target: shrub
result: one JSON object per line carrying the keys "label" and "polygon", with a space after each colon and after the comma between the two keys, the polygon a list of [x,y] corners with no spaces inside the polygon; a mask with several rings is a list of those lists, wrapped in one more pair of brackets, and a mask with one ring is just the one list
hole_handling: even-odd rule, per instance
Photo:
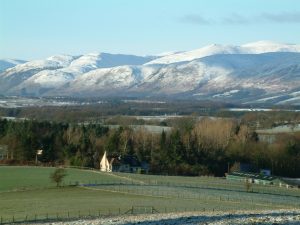
{"label": "shrub", "polygon": [[50,178],[52,182],[56,183],[56,184],[58,188],[61,184],[64,178],[67,174],[66,175],[66,170],[62,168],[56,168],[54,172],[51,175],[50,173]]}

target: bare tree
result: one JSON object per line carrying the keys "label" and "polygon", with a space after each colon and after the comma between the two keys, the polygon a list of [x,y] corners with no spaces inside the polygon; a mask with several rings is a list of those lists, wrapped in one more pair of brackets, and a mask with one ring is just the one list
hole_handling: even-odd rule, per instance
{"label": "bare tree", "polygon": [[66,170],[62,168],[56,168],[54,172],[50,174],[50,178],[52,182],[56,183],[56,184],[58,188],[61,184],[65,176],[67,176]]}
{"label": "bare tree", "polygon": [[193,130],[194,135],[197,137],[199,147],[201,147],[205,149],[209,149],[213,148],[218,149],[225,149],[227,145],[228,145],[231,138],[233,137],[235,124],[233,121],[229,120],[212,119],[206,118],[197,123],[194,129]]}

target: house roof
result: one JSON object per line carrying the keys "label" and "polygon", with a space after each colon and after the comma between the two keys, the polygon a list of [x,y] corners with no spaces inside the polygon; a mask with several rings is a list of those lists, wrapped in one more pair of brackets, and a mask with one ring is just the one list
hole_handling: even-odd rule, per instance
{"label": "house roof", "polygon": [[262,174],[247,172],[232,172],[227,175],[234,176],[235,176],[247,178],[260,180],[271,181],[278,179],[281,179],[278,177],[274,176],[270,176]]}
{"label": "house roof", "polygon": [[300,186],[300,178],[293,178],[295,179],[289,178],[283,178],[282,180],[286,183],[290,185]]}
{"label": "house roof", "polygon": [[112,162],[113,165],[117,165],[126,164],[130,165],[132,167],[140,167],[141,165],[141,164],[137,158],[138,157],[127,155],[126,156],[122,156],[108,157],[109,158],[109,162]]}

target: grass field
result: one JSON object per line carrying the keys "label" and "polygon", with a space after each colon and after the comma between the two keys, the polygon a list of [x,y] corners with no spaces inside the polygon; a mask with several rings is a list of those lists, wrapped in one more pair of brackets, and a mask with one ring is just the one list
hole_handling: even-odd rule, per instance
{"label": "grass field", "polygon": [[[82,215],[101,215],[125,213],[134,206],[153,207],[160,212],[168,211],[219,210],[279,209],[300,207],[299,190],[286,190],[282,188],[261,187],[255,186],[254,190],[261,188],[264,192],[247,193],[241,183],[227,181],[221,178],[189,177],[176,177],[141,175],[117,173],[115,174],[76,169],[67,169],[67,176],[64,182],[65,186],[57,189],[55,184],[50,182],[49,175],[55,168],[27,167],[11,167],[1,166],[0,171],[0,216],[3,221],[21,220],[38,218],[75,217]],[[75,183],[82,184],[78,186],[68,186]],[[270,194],[266,191],[270,188]]]}
{"label": "grass field", "polygon": [[[0,181],[4,181],[0,185],[0,191],[23,190],[27,190],[40,188],[44,188],[55,187],[55,184],[50,181],[49,177],[51,173],[55,170],[54,168],[38,167],[10,167],[2,166],[0,169]],[[96,180],[104,182],[116,182],[122,180],[126,181],[126,178],[122,178],[104,173],[97,173],[92,171],[76,169],[67,169],[67,175],[64,180],[65,185],[74,184],[76,182],[83,183],[87,183],[96,181]]]}

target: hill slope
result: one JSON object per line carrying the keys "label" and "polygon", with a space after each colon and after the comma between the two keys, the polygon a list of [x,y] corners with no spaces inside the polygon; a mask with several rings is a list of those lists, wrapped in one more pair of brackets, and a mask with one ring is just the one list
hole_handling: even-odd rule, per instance
{"label": "hill slope", "polygon": [[168,54],[160,56],[149,56],[145,57],[139,56],[111,54],[105,53],[93,53],[80,56],[73,56],[61,55],[50,57],[44,60],[31,61],[8,69],[0,74],[0,94],[44,96],[55,96],[59,95],[70,96],[111,96],[158,97],[211,99],[243,103],[300,104],[300,84],[299,80],[300,70],[300,46],[283,44],[262,41],[239,46],[233,46],[211,45],[192,51]]}

